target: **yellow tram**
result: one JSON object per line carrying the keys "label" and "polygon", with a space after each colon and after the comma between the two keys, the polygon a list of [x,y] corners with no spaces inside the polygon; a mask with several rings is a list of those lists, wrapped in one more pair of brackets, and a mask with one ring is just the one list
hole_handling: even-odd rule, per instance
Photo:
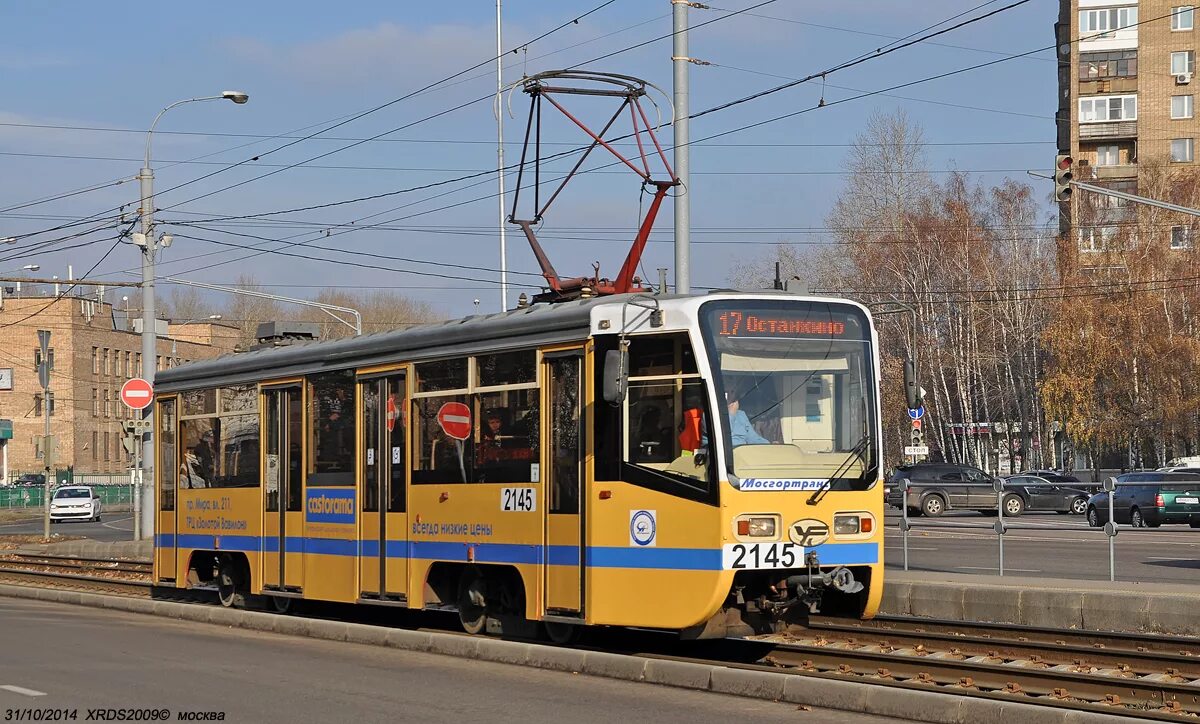
{"label": "yellow tram", "polygon": [[566,638],[587,624],[673,629],[688,637],[745,635],[797,614],[820,610],[870,618],[879,608],[883,579],[881,452],[876,334],[868,310],[849,301],[772,292],[696,296],[618,295],[530,307],[361,337],[260,349],[163,371],[157,379],[155,584],[166,587],[215,587],[224,605],[241,605],[252,595],[284,609],[295,599],[454,610],[470,633],[540,622],[553,638]]}

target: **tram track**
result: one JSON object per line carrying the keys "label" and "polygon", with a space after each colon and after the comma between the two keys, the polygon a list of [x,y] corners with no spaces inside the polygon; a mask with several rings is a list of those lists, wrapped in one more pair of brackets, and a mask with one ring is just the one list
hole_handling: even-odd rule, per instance
{"label": "tram track", "polygon": [[[727,667],[1048,706],[1056,709],[1099,712],[1150,721],[1193,721],[1200,717],[1200,647],[1198,639],[1089,631],[1061,631],[990,624],[889,617],[867,622],[819,617],[803,628],[742,640],[680,642],[670,636],[630,630],[606,630],[601,637],[593,633],[575,648]],[[92,560],[0,557],[0,582],[140,597],[152,596],[152,587],[141,563]],[[447,632],[448,626],[429,626],[429,619],[419,616],[391,616],[392,611],[313,602],[290,614],[312,619],[352,621],[376,626]],[[182,603],[218,605],[209,591],[153,590],[153,597]],[[82,572],[109,570],[108,577]],[[119,563],[120,567],[105,569],[102,563]]]}

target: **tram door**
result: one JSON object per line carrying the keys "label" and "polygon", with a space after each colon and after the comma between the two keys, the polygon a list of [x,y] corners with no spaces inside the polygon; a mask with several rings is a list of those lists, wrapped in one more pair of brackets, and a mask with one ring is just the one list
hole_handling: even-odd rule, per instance
{"label": "tram door", "polygon": [[177,521],[176,500],[179,463],[177,459],[176,411],[177,397],[159,399],[156,421],[159,426],[157,447],[159,456],[155,469],[159,483],[157,518],[155,532],[154,560],[158,579],[172,581],[177,578],[177,549],[176,545]]}
{"label": "tram door", "polygon": [[406,501],[407,497],[406,400],[406,381],[403,373],[360,379],[360,407],[362,439],[359,449],[361,474],[360,591],[363,598],[401,601],[406,599],[408,570]]}
{"label": "tram door", "polygon": [[303,411],[302,392],[299,386],[265,388],[263,402],[263,429],[265,465],[262,577],[264,588],[295,591],[301,590],[303,582],[303,531],[304,519],[302,481],[303,459]]}
{"label": "tram door", "polygon": [[581,510],[581,491],[584,481],[583,350],[573,350],[565,353],[547,353],[543,356],[545,387],[543,404],[548,413],[542,466],[546,479],[548,495],[546,542],[546,614],[581,615],[583,606],[583,525]]}

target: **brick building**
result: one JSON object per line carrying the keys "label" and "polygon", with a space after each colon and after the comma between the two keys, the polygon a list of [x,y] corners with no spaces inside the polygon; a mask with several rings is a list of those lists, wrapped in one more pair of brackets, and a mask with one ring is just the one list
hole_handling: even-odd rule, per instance
{"label": "brick building", "polygon": [[[1076,160],[1076,178],[1131,193],[1139,193],[1139,167],[1149,162],[1181,167],[1194,165],[1200,128],[1194,105],[1200,90],[1200,77],[1194,76],[1197,45],[1195,8],[1177,0],[1061,0],[1056,33],[1060,60],[1059,73],[1058,148]],[[1119,236],[1121,224],[1133,221],[1133,208],[1125,202],[1077,193],[1062,215],[1065,227],[1072,227],[1082,253],[1105,251],[1107,242]],[[1162,230],[1162,243],[1179,250],[1192,249],[1192,224],[1183,220]],[[1081,211],[1082,195],[1091,204],[1085,217]]]}
{"label": "brick building", "polygon": [[[37,330],[50,330],[50,355],[54,368],[50,376],[51,431],[58,441],[54,459],[56,469],[72,468],[77,472],[120,473],[128,468],[129,461],[121,443],[122,421],[135,415],[118,398],[123,382],[142,373],[141,336],[130,329],[124,314],[105,303],[78,297],[8,299],[0,297],[0,420],[11,420],[12,438],[0,440],[0,464],[7,473],[6,478],[22,472],[42,472],[43,463],[35,457],[34,438],[44,432],[43,395],[36,369],[40,356]],[[157,369],[232,352],[237,330],[219,323],[203,322],[175,325],[164,320],[159,322]]]}

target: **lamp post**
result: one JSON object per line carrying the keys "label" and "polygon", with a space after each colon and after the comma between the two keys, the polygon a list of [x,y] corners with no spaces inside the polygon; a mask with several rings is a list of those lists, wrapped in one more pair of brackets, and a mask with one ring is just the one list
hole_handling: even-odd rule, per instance
{"label": "lamp post", "polygon": [[[219,314],[211,314],[204,318],[188,319],[182,322],[178,323],[178,326],[184,326],[191,323],[206,321],[217,321],[221,320],[223,315]],[[171,336],[172,342],[172,357],[176,357],[176,346],[177,338],[173,333]]]}
{"label": "lamp post", "polygon": [[[214,100],[229,100],[239,105],[248,102],[248,94],[238,91],[224,91],[218,95],[185,99],[169,104],[159,112],[150,126],[147,134],[144,164],[138,176],[141,194],[140,212],[141,222],[141,233],[132,235],[133,243],[142,249],[142,377],[152,384],[155,376],[157,342],[155,324],[155,300],[154,295],[155,257],[159,242],[154,237],[153,211],[154,207],[153,172],[150,165],[152,134],[162,116],[172,108],[187,103]],[[152,435],[148,432],[144,440],[144,453],[142,457],[142,470],[153,469]],[[153,524],[143,526],[142,531],[148,532],[153,530]],[[152,506],[143,506],[144,515],[151,515],[149,511]],[[170,241],[168,236],[161,241],[163,246],[169,245]],[[145,414],[149,417],[151,408],[147,407]]]}

